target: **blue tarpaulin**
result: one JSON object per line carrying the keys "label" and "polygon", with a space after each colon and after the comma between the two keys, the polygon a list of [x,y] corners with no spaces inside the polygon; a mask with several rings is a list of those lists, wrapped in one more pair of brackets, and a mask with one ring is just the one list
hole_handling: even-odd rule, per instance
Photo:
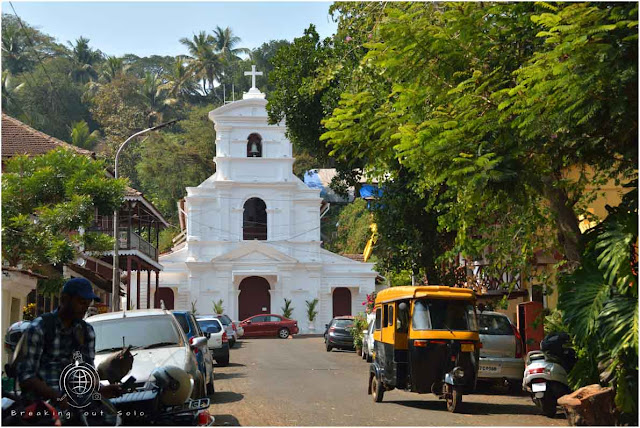
{"label": "blue tarpaulin", "polygon": [[382,189],[378,188],[377,186],[368,184],[364,184],[360,189],[360,196],[363,198],[373,198],[382,196]]}

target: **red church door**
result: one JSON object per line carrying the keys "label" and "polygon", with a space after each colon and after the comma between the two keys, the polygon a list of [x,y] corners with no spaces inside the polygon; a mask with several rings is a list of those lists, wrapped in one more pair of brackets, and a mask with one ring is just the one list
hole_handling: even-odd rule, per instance
{"label": "red church door", "polygon": [[163,300],[165,309],[170,310],[174,310],[174,293],[172,289],[167,287],[159,287],[154,299],[156,308],[161,308],[160,300]]}
{"label": "red church door", "polygon": [[271,313],[270,304],[270,286],[267,280],[261,277],[253,276],[242,280],[239,286],[240,293],[238,298],[239,312],[239,320],[243,320],[253,315],[266,314]]}
{"label": "red church door", "polygon": [[333,317],[339,316],[352,315],[351,293],[348,288],[341,287],[335,289],[333,293]]}

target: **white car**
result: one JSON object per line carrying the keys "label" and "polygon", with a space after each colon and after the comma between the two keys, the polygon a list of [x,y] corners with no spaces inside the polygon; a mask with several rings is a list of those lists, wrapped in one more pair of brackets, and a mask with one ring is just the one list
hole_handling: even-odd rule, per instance
{"label": "white car", "polygon": [[134,356],[133,366],[130,372],[121,379],[125,382],[129,376],[136,377],[136,387],[143,387],[148,381],[153,370],[158,367],[170,365],[182,368],[190,375],[194,382],[192,398],[199,398],[206,397],[208,391],[213,391],[213,375],[207,382],[199,369],[194,349],[198,348],[203,349],[208,345],[206,337],[195,338],[190,344],[175,317],[170,311],[159,309],[147,309],[122,312],[112,312],[93,316],[85,319],[93,328],[96,335],[95,348],[96,352],[95,363],[96,367],[115,352],[120,350],[125,346],[131,345]]}
{"label": "white car", "polygon": [[365,330],[364,334],[362,350],[362,356],[367,362],[371,362],[373,357],[374,345],[373,333],[374,327],[374,321],[370,321],[367,330]]}
{"label": "white car", "polygon": [[[219,314],[214,316],[219,319],[224,326],[227,332],[229,339],[229,344],[230,348],[234,348],[233,347],[240,336],[241,336],[238,331],[238,323],[232,320],[228,315],[224,314]],[[244,334],[244,330],[242,327],[242,334]]]}
{"label": "white car", "polygon": [[227,334],[220,320],[215,317],[205,317],[197,317],[197,322],[203,332],[211,334],[208,340],[208,348],[213,351],[213,356],[219,366],[227,366],[229,363],[229,343]]}

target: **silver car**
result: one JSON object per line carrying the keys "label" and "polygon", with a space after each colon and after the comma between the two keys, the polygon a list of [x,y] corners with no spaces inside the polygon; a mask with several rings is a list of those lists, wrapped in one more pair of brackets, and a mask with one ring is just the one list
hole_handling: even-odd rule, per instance
{"label": "silver car", "polygon": [[481,344],[478,379],[485,380],[507,382],[509,389],[513,394],[521,391],[524,372],[523,345],[516,328],[506,315],[496,312],[485,311],[478,314],[478,326]]}
{"label": "silver car", "polygon": [[[194,350],[198,348],[207,348],[207,337],[197,337],[190,344],[179,323],[171,312],[160,309],[147,309],[122,312],[112,312],[93,316],[85,320],[94,328],[96,336],[95,348],[96,352],[95,359],[96,367],[116,351],[120,350],[124,346],[131,345],[135,355],[132,368],[129,375],[136,377],[136,387],[143,387],[149,379],[152,372],[157,367],[170,365],[182,368],[190,375],[194,382],[192,398],[207,397],[207,387],[205,379],[199,369]],[[129,377],[125,375],[124,381]]]}

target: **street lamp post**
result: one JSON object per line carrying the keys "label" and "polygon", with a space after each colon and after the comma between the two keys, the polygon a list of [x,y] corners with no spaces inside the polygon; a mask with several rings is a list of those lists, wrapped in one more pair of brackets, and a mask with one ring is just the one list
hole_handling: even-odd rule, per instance
{"label": "street lamp post", "polygon": [[[120,285],[119,260],[119,206],[114,211],[114,247],[113,266],[112,289],[112,311],[116,311],[119,310]],[[116,153],[114,165],[114,173],[116,180],[118,177],[118,159],[121,152],[128,144],[132,139],[140,135],[166,127],[177,122],[177,120],[173,120],[168,122],[142,130],[130,136],[121,144]]]}

